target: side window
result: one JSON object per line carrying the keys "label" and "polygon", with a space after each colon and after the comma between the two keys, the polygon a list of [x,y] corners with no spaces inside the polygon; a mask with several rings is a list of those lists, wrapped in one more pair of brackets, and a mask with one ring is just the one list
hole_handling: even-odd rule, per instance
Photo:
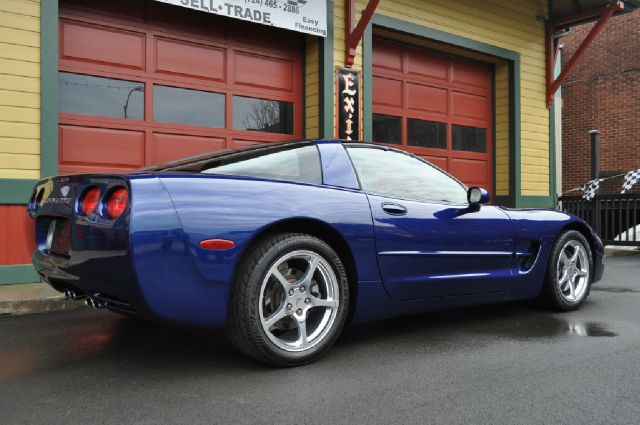
{"label": "side window", "polygon": [[322,175],[319,154],[316,145],[298,145],[253,151],[222,157],[206,164],[200,173],[219,174],[253,177],[280,180],[285,180],[304,183],[317,184],[322,184]]}
{"label": "side window", "polygon": [[443,202],[461,204],[467,202],[466,190],[463,185],[445,173],[427,163],[405,154],[376,148],[348,147],[348,151],[360,180],[363,190],[369,193],[393,197],[423,201]]}

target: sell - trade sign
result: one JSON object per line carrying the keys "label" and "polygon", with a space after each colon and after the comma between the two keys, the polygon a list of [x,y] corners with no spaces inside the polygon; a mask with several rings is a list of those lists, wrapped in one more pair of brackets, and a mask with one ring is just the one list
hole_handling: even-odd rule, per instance
{"label": "sell - trade sign", "polygon": [[327,31],[327,17],[326,0],[155,0],[157,1],[208,13],[249,21],[265,25],[273,26],[304,33],[326,37]]}

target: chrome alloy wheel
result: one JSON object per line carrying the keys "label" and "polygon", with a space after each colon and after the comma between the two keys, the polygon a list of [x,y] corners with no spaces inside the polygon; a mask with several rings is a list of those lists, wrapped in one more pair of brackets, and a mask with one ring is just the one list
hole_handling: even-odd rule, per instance
{"label": "chrome alloy wheel", "polygon": [[339,301],[339,287],[337,278],[328,261],[315,252],[304,250],[297,250],[279,257],[269,269],[262,283],[259,300],[259,312],[262,327],[269,339],[279,348],[289,352],[300,352],[313,347],[322,341],[332,327],[338,313]]}
{"label": "chrome alloy wheel", "polygon": [[587,251],[582,243],[576,240],[570,240],[563,246],[557,261],[557,282],[559,286],[560,292],[565,300],[573,303],[580,300],[583,296],[588,286],[590,275],[590,263]]}

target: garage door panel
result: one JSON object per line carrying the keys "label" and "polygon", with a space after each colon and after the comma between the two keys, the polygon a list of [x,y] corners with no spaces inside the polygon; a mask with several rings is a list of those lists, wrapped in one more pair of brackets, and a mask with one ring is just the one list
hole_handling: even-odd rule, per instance
{"label": "garage door panel", "polygon": [[[399,147],[420,156],[450,173],[467,184],[482,186],[491,191],[493,170],[492,123],[492,75],[490,65],[384,40],[374,40],[373,56],[379,60],[373,62],[373,107],[375,131],[380,134],[388,134],[399,119],[403,121]],[[397,72],[389,70],[395,66]]]}
{"label": "garage door panel", "polygon": [[295,77],[295,69],[294,62],[272,57],[258,55],[242,52],[235,52],[235,82],[239,84],[256,86],[288,92],[292,92],[294,87]]}
{"label": "garage door panel", "polygon": [[102,15],[108,17],[125,19],[129,21],[145,22],[145,11],[147,8],[144,0],[111,0],[107,1],[69,0],[63,0],[63,10],[75,9],[86,10],[89,5],[90,11],[94,13],[98,12]]}
{"label": "garage door panel", "polygon": [[[148,21],[166,30],[187,32],[191,34],[198,32],[208,39],[215,38],[219,40],[224,40],[227,20],[223,17],[208,13],[193,13],[193,10],[162,4],[158,2],[146,0]],[[201,3],[207,5],[211,3],[205,0]],[[187,22],[188,28],[184,27]]]}
{"label": "garage door panel", "polygon": [[240,148],[261,144],[272,143],[270,142],[254,140],[238,139],[234,139],[233,141],[232,139],[232,144],[231,148]]}
{"label": "garage door panel", "polygon": [[156,72],[185,75],[190,76],[199,77],[220,81],[225,81],[226,59],[226,49],[201,44],[189,43],[184,41],[165,38],[155,37],[155,43],[156,53],[155,68]]}
{"label": "garage door panel", "polygon": [[470,118],[480,120],[486,120],[490,111],[490,104],[489,99],[485,96],[481,96],[467,93],[463,93],[454,91],[452,94],[452,112],[454,116]]}
{"label": "garage door panel", "polygon": [[144,69],[145,35],[138,33],[107,27],[68,21],[61,21],[61,58],[66,59],[72,59],[81,61],[106,63],[111,65],[139,69]]}
{"label": "garage door panel", "polygon": [[391,106],[401,108],[402,106],[402,82],[397,80],[373,76],[372,86],[373,92],[376,93],[373,102],[374,104]]}
{"label": "garage door panel", "polygon": [[468,185],[482,185],[486,184],[489,173],[489,165],[487,161],[478,159],[451,158],[449,172],[451,173]]}
{"label": "garage door panel", "polygon": [[412,83],[408,83],[407,86],[407,100],[408,108],[414,110],[418,110],[446,114],[447,112],[447,89]]}
{"label": "garage door panel", "polygon": [[421,155],[422,158],[431,163],[444,170],[448,170],[448,159],[447,157],[443,157],[427,155]]}
{"label": "garage door panel", "polygon": [[401,49],[386,45],[376,45],[376,49],[373,49],[372,62],[373,66],[379,69],[384,68],[395,71],[402,72],[402,67],[403,53]]}
{"label": "garage door panel", "polygon": [[60,125],[60,164],[71,163],[81,163],[108,168],[109,166],[140,167],[144,164],[144,155],[145,133],[141,131],[117,130],[115,129]]}
{"label": "garage door panel", "polygon": [[411,74],[419,75],[424,77],[433,78],[445,81],[448,79],[448,62],[446,58],[433,55],[427,55],[422,52],[410,51],[408,54],[408,72]]}
{"label": "garage door panel", "polygon": [[181,158],[200,154],[225,148],[225,138],[206,137],[172,134],[154,133],[151,142],[150,140],[149,153],[146,163],[151,164],[161,163]]}
{"label": "garage door panel", "polygon": [[[302,62],[304,55],[304,36],[283,30],[201,13],[149,0],[60,0],[60,66],[58,75],[62,108],[59,112],[59,168],[62,173],[126,172],[148,165],[222,149],[302,137]],[[240,104],[248,98],[278,105],[283,130],[270,120],[262,131],[250,131],[236,124]],[[101,96],[87,96],[89,86]],[[115,13],[119,8],[129,11],[123,14]]]}
{"label": "garage door panel", "polygon": [[60,164],[58,168],[59,175],[74,174],[92,174],[115,173],[127,173],[135,170],[141,167],[108,166],[100,165],[95,166],[84,164]]}
{"label": "garage door panel", "polygon": [[487,66],[476,62],[457,61],[453,61],[452,66],[452,82],[465,84],[481,88],[490,89],[491,85],[490,71]]}

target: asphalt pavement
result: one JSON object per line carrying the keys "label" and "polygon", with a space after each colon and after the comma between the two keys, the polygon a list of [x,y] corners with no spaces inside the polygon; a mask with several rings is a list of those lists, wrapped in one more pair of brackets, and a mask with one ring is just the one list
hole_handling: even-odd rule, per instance
{"label": "asphalt pavement", "polygon": [[273,369],[236,353],[220,332],[196,331],[166,327],[87,308],[55,313],[0,317],[0,424],[229,424],[233,423],[350,424],[430,424],[640,424],[640,256],[606,258],[605,279],[593,287],[590,297],[580,311],[562,314],[542,311],[528,303],[483,306],[400,318],[347,328],[335,347],[317,363],[293,369]]}

